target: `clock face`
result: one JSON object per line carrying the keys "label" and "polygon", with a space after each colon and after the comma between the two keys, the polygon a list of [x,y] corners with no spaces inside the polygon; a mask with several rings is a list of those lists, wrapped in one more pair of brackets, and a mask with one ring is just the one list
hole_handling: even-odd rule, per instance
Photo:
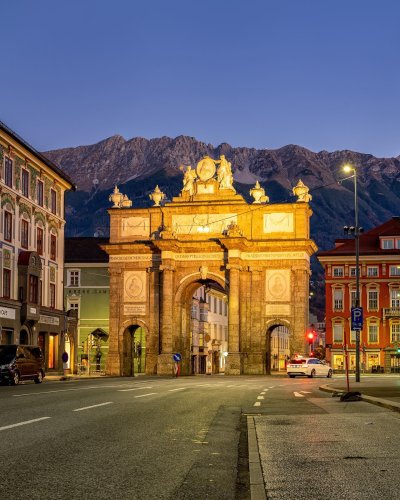
{"label": "clock face", "polygon": [[201,160],[197,165],[196,170],[198,176],[201,181],[206,181],[210,179],[214,176],[216,169],[214,161],[211,158],[207,157]]}

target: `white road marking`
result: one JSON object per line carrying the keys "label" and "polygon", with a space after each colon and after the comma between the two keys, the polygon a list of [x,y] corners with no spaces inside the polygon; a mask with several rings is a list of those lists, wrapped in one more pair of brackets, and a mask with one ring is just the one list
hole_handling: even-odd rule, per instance
{"label": "white road marking", "polygon": [[265,391],[264,391],[259,394],[263,395],[265,394]]}
{"label": "white road marking", "polygon": [[111,404],[114,404],[111,402],[106,402],[102,403],[85,407],[83,407],[76,409],[73,410],[74,412],[81,411],[94,408],[97,407],[103,406]]}
{"label": "white road marking", "polygon": [[258,396],[257,399],[260,400],[264,400],[264,396]]}
{"label": "white road marking", "polygon": [[271,389],[275,387],[276,386],[270,386],[269,389]]}
{"label": "white road marking", "polygon": [[26,425],[51,418],[52,417],[42,417],[40,418],[39,418],[27,421],[21,422],[14,424],[9,425],[1,427],[0,426],[0,431],[20,426]]}
{"label": "white road marking", "polygon": [[255,402],[253,406],[260,406],[261,404],[261,402]]}
{"label": "white road marking", "polygon": [[300,391],[301,393],[306,394],[310,394],[313,392],[307,391]]}
{"label": "white road marking", "polygon": [[237,386],[235,385],[227,385],[228,388],[235,387]]}
{"label": "white road marking", "polygon": [[169,390],[168,391],[170,392],[184,390],[187,388],[185,387],[181,387],[183,388],[177,388]]}
{"label": "white road marking", "polygon": [[38,392],[27,393],[19,394],[14,394],[13,397],[18,397],[36,395],[40,395],[52,393],[67,392],[74,391],[78,391],[85,390],[102,388],[102,386],[92,386],[88,387],[79,388],[71,389],[66,389],[54,390]]}
{"label": "white road marking", "polygon": [[158,394],[156,393],[147,393],[149,394],[139,395],[135,396],[135,398],[139,398],[148,396]]}
{"label": "white road marking", "polygon": [[295,397],[304,397],[304,395],[298,392],[294,392]]}
{"label": "white road marking", "polygon": [[116,392],[126,392],[139,390],[146,389],[154,388],[151,386],[145,386],[143,387],[138,387],[126,389],[120,389]]}

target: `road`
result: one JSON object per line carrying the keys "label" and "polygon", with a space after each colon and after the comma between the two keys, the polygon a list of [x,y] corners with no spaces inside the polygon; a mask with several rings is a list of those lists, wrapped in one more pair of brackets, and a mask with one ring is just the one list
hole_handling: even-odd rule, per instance
{"label": "road", "polygon": [[[390,412],[362,402],[343,404],[317,388],[328,379],[288,379],[280,377],[240,377],[207,376],[174,379],[160,378],[114,378],[60,382],[48,382],[38,385],[28,382],[15,387],[0,386],[0,498],[27,499],[204,499],[250,499],[246,431],[247,417],[255,421],[266,487],[269,498],[303,498],[297,495],[298,486],[305,487],[312,481],[320,485],[315,491],[335,488],[335,472],[342,470],[339,463],[331,463],[329,458],[346,446],[350,457],[352,442],[373,436],[373,454],[386,457],[390,461],[383,466],[374,462],[375,472],[392,479],[392,468],[399,469],[399,458],[394,446],[400,449],[399,416]],[[382,434],[382,449],[379,448],[378,429]],[[363,443],[360,454],[365,455],[367,445]],[[282,477],[286,478],[285,486],[280,483]],[[346,436],[352,431],[350,442]],[[284,458],[290,459],[290,468]]]}

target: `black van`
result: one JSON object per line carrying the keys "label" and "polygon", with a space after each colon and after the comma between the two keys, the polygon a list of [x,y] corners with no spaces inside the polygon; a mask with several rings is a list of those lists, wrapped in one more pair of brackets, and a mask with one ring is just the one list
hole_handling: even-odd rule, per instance
{"label": "black van", "polygon": [[7,382],[16,386],[22,380],[33,380],[38,384],[42,382],[45,375],[44,368],[44,361],[42,352],[39,346],[17,345],[0,345],[0,382]]}

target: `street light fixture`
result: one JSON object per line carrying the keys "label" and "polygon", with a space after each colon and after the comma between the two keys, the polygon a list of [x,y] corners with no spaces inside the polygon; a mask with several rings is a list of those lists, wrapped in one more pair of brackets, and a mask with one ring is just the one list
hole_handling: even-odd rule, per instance
{"label": "street light fixture", "polygon": [[[356,274],[356,294],[355,307],[358,308],[360,307],[360,283],[359,260],[359,237],[361,232],[363,232],[363,229],[359,227],[358,216],[358,207],[357,184],[357,169],[349,164],[343,165],[343,171],[347,173],[353,172],[353,175],[348,178],[353,177],[354,181],[354,200],[355,222],[355,226],[347,229],[354,233],[355,241]],[[355,374],[356,376],[355,381],[360,383],[360,329],[356,329],[356,367]]]}

